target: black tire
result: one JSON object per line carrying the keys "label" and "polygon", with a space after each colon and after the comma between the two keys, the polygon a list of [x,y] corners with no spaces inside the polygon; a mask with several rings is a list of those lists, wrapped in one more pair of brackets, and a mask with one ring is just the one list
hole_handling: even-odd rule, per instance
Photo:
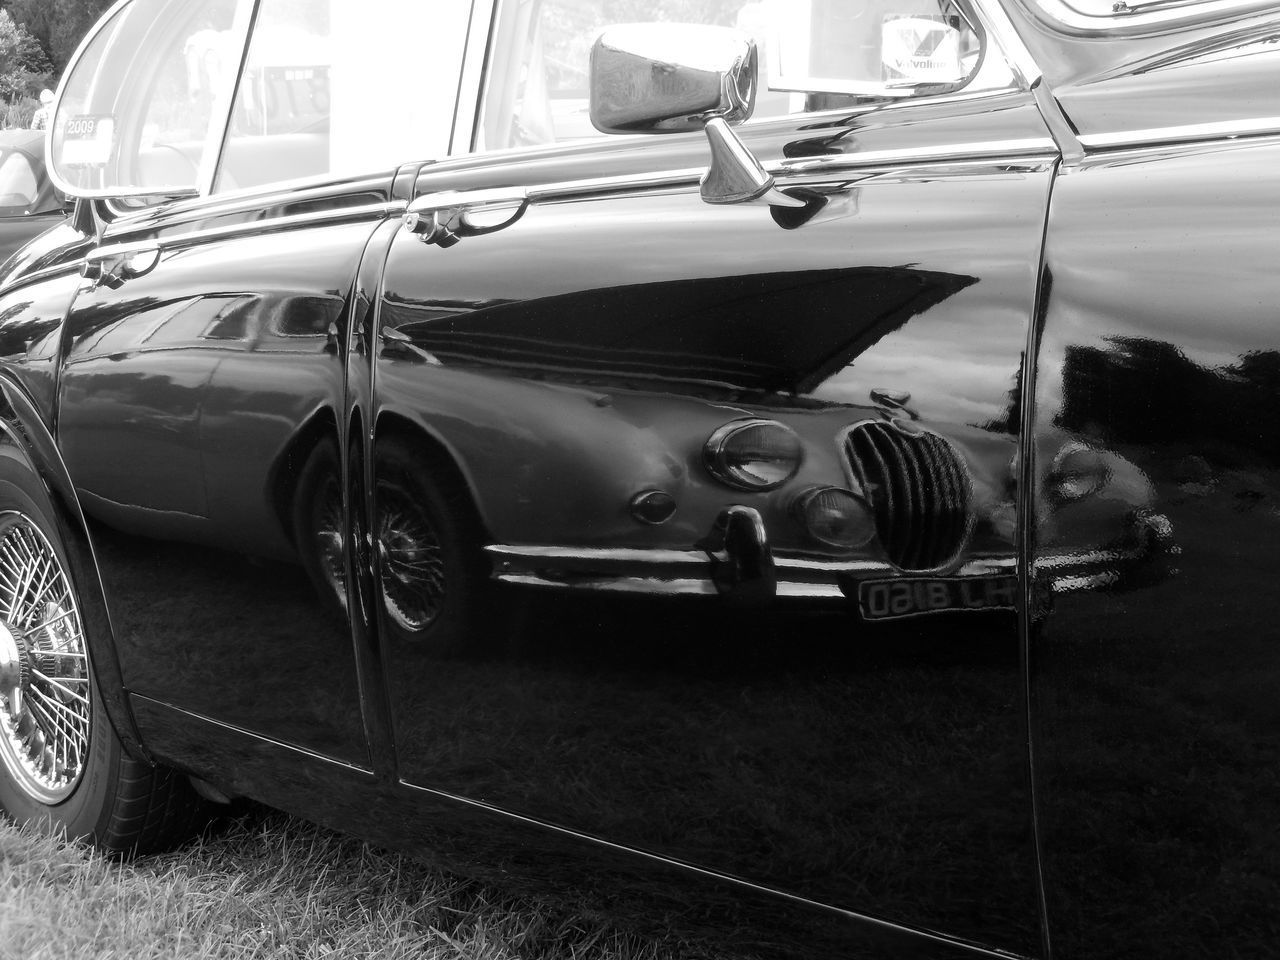
{"label": "black tire", "polygon": [[292,507],[292,532],[301,563],[323,601],[336,609],[345,617],[348,605],[348,589],[343,557],[345,535],[343,526],[340,463],[337,443],[330,437],[325,437],[312,450],[300,472]]}
{"label": "black tire", "polygon": [[[143,853],[164,848],[186,838],[208,820],[208,807],[180,773],[133,759],[125,751],[107,715],[85,633],[83,591],[76,585],[92,582],[93,573],[66,549],[57,519],[36,477],[10,450],[0,457],[0,550],[9,566],[0,565],[0,610],[6,618],[0,634],[0,662],[9,667],[7,677],[19,676],[17,698],[8,686],[0,695],[0,807],[13,821],[92,843],[113,853]],[[42,561],[49,572],[40,591],[13,576],[14,558],[24,548],[48,551]],[[60,736],[62,763],[57,762],[48,717],[56,713],[65,719]]]}
{"label": "black tire", "polygon": [[383,622],[399,639],[416,644],[429,644],[433,652],[448,654],[473,654],[491,650],[500,625],[487,614],[493,590],[489,565],[482,551],[482,529],[467,491],[452,465],[421,445],[397,435],[380,441],[376,450],[374,531],[379,560]]}

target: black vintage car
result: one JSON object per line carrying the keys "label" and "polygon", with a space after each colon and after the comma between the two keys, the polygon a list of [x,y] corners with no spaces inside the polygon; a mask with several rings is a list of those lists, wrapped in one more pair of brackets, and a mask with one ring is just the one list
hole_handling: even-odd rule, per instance
{"label": "black vintage car", "polygon": [[74,217],[15,255],[0,282],[0,807],[116,851],[145,851],[181,839],[213,803],[246,796],[539,896],[573,895],[697,952],[729,956],[1270,956],[1280,935],[1276,699],[1280,555],[1280,14],[1249,0],[654,0],[203,0],[120,0],[81,45],[60,87],[50,140],[55,184],[77,200]]}

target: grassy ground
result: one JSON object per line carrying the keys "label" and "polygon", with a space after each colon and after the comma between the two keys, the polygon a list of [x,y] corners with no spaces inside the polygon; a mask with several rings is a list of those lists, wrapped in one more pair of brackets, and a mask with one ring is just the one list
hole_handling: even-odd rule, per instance
{"label": "grassy ground", "polygon": [[589,960],[655,960],[666,955],[660,946],[625,936],[593,920],[532,909],[489,888],[432,871],[419,864],[284,816],[255,811],[215,830],[201,840],[174,853],[120,863],[77,845],[60,843],[0,821],[0,960],[142,960],[164,958],[397,958],[492,960],[571,958]]}

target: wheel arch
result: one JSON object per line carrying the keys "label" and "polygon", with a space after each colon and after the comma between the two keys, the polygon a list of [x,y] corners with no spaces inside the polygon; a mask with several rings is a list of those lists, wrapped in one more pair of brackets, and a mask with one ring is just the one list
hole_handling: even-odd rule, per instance
{"label": "wheel arch", "polygon": [[293,499],[302,470],[313,450],[328,437],[341,444],[336,415],[332,408],[326,405],[318,408],[311,413],[272,462],[267,478],[267,494],[279,526],[288,540],[293,544],[294,532],[290,516]]}
{"label": "wheel arch", "polygon": [[53,437],[34,403],[5,370],[0,373],[0,445],[9,445],[39,480],[70,560],[85,628],[85,636],[106,714],[123,746],[133,759],[151,763],[137,729],[124,687],[114,635],[93,543],[73,483]]}
{"label": "wheel arch", "polygon": [[457,491],[465,494],[465,501],[478,527],[484,536],[488,537],[489,531],[475,485],[471,481],[461,458],[443,439],[422,423],[392,410],[383,410],[378,413],[373,434],[373,445],[376,452],[377,444],[391,437],[399,437],[421,445],[423,450],[431,460],[442,468],[441,479],[445,479]]}

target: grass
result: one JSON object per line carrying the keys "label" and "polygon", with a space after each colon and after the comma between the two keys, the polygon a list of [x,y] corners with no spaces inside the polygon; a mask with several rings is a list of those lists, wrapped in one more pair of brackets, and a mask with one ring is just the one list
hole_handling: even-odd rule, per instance
{"label": "grass", "polygon": [[491,888],[434,871],[418,863],[285,816],[256,809],[177,852],[121,862],[84,847],[0,822],[0,960],[146,960],[150,958],[282,958],[342,960],[346,958],[511,960],[656,960],[667,955],[660,944],[634,938],[591,919],[530,907]]}

